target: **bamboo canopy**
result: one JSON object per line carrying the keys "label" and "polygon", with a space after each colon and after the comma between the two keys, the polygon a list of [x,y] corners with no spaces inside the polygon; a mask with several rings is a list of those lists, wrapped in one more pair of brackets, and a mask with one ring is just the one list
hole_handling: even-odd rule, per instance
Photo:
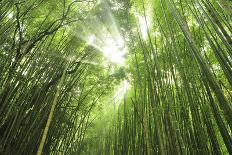
{"label": "bamboo canopy", "polygon": [[232,1],[228,0],[94,0],[1,0],[0,5],[0,155],[50,154],[85,155],[206,155],[232,155]]}

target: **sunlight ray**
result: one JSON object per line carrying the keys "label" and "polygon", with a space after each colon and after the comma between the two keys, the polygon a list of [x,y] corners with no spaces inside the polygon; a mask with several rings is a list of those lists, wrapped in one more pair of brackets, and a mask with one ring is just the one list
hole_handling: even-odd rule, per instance
{"label": "sunlight ray", "polygon": [[[102,52],[105,58],[112,63],[117,64],[121,66],[125,66],[126,55],[128,51],[127,52],[127,47],[125,42],[122,36],[116,23],[115,19],[112,14],[107,3],[105,1],[101,0],[97,3],[103,8],[104,12],[104,16],[102,20],[94,19],[97,21],[91,21],[92,24],[95,24],[93,25],[88,25],[87,23],[83,25],[83,32],[77,34],[81,39],[85,40],[88,45],[93,47],[99,51]],[[90,30],[86,32],[85,31],[84,25],[89,26]],[[104,26],[103,22],[104,23],[106,23],[109,27]]]}

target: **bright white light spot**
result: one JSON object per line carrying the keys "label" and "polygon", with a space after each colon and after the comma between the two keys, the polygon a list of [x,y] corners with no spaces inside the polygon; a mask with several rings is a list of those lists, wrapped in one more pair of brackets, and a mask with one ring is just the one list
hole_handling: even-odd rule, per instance
{"label": "bright white light spot", "polygon": [[90,35],[92,36],[89,36],[88,40],[88,44],[93,44],[94,40],[95,40],[95,36],[94,35]]}
{"label": "bright white light spot", "polygon": [[13,18],[13,14],[11,13],[10,13],[6,16],[11,19]]}
{"label": "bright white light spot", "polygon": [[117,63],[123,65],[125,62],[124,54],[121,52],[117,51],[117,49],[113,46],[109,46],[107,47],[106,47],[102,50],[104,50],[103,52],[104,56],[110,60],[111,61],[115,63]]}
{"label": "bright white light spot", "polygon": [[111,61],[111,62],[116,63],[122,65],[124,65],[125,61],[125,57],[124,57],[127,51],[126,50],[123,46],[124,46],[124,44],[123,40],[119,38],[119,39],[116,40],[116,41],[110,38],[108,38],[105,42],[104,48],[103,46],[103,51],[102,51],[105,57]]}
{"label": "bright white light spot", "polygon": [[140,16],[138,18],[139,20],[140,28],[143,39],[146,39],[147,37],[147,27],[146,22],[144,17]]}
{"label": "bright white light spot", "polygon": [[127,52],[127,48],[123,39],[120,35],[117,37],[108,37],[110,36],[100,39],[95,36],[95,35],[91,35],[87,37],[85,39],[88,45],[90,45],[102,52],[105,58],[111,62],[114,63],[118,64],[122,66],[124,66],[125,60],[125,56]]}

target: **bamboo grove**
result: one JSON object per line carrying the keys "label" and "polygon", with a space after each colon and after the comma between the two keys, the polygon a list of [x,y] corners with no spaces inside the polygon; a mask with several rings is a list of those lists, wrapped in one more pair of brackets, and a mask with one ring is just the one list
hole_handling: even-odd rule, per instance
{"label": "bamboo grove", "polygon": [[[6,155],[37,154],[51,154],[116,155],[120,154],[151,155],[159,154],[163,155],[194,154],[205,155],[209,154],[220,155],[232,154],[232,10],[232,2],[228,0],[95,0],[27,0],[1,0],[0,6],[0,154]],[[101,51],[106,39],[110,35],[115,42],[119,42],[119,33],[122,37],[128,52],[124,55],[127,63],[123,66],[106,61]],[[130,86],[117,102],[112,96],[119,85],[125,80],[130,82]],[[95,34],[102,44],[96,45],[85,39]],[[141,19],[145,22],[141,25]],[[115,52],[113,48],[111,52]]]}

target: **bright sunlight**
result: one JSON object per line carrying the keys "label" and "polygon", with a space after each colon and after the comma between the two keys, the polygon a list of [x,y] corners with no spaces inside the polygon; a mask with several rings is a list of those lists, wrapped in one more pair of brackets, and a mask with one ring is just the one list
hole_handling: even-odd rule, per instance
{"label": "bright sunlight", "polygon": [[[124,37],[122,36],[116,21],[112,14],[111,15],[111,10],[107,9],[110,7],[105,3],[101,3],[102,6],[104,11],[104,15],[107,18],[103,21],[96,19],[91,23],[95,23],[92,25],[87,25],[90,27],[90,31],[85,32],[81,32],[78,34],[82,39],[86,41],[88,45],[93,47],[99,51],[102,52],[105,59],[111,63],[116,64],[120,66],[125,66],[125,62],[127,53],[127,46],[124,40]],[[108,25],[109,26],[105,26],[105,25],[101,23],[107,23]]]}

